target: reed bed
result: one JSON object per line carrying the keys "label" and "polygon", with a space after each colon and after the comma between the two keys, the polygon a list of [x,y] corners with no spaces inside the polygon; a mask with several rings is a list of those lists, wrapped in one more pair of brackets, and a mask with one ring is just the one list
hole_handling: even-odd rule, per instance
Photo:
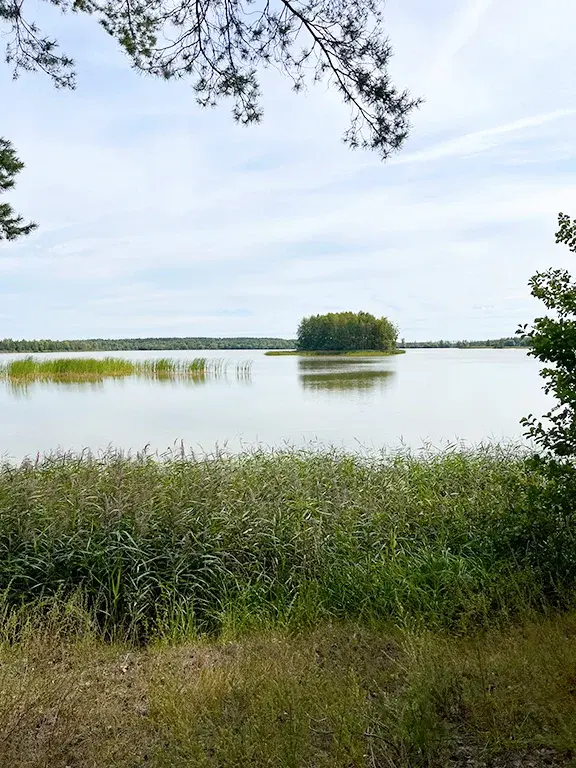
{"label": "reed bed", "polygon": [[1,625],[58,601],[78,600],[98,631],[109,637],[131,638],[143,643],[157,636],[182,637],[205,633],[220,634],[234,628],[309,627],[325,621],[348,620],[371,626],[384,622],[465,632],[551,608],[573,605],[576,585],[576,512],[549,511],[539,507],[548,481],[521,455],[501,448],[436,455],[392,455],[374,459],[334,452],[288,451],[199,458],[187,455],[164,457],[163,462],[146,455],[128,457],[115,452],[101,456],[60,454],[0,468],[0,591],[3,595]]}
{"label": "reed bed", "polygon": [[[199,357],[189,360],[162,358],[141,361],[124,359],[114,357],[96,358],[64,358],[40,360],[31,356],[0,365],[0,376],[12,383],[27,383],[37,381],[60,382],[78,382],[99,381],[109,378],[140,377],[159,379],[168,379],[185,378],[198,381],[209,380],[227,377],[231,362],[223,358]],[[234,367],[236,378],[250,380],[252,361],[247,360],[236,363]]]}

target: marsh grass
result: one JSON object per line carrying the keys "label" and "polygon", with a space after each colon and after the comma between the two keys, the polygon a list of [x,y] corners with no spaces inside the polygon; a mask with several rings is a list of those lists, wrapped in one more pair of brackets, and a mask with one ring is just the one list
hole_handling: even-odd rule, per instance
{"label": "marsh grass", "polygon": [[335,619],[375,626],[392,621],[400,626],[448,629],[457,632],[498,625],[533,613],[573,605],[576,574],[574,512],[553,518],[537,506],[548,482],[519,454],[494,448],[469,452],[449,452],[439,455],[388,455],[375,460],[336,452],[289,451],[200,458],[184,455],[157,460],[149,456],[55,454],[44,459],[0,467],[0,587],[6,619],[12,611],[40,613],[46,601],[77,599],[98,631],[108,637],[144,642],[163,637],[174,639],[204,634],[219,635],[272,627],[300,629]]}
{"label": "marsh grass", "polygon": [[[62,358],[41,360],[30,356],[0,365],[0,376],[14,385],[40,381],[55,382],[97,382],[109,378],[142,377],[154,379],[189,379],[195,381],[211,380],[225,377],[230,366],[230,362],[223,358],[199,357],[189,360],[162,358],[141,361],[124,359],[115,357],[95,358]],[[250,379],[252,362],[248,360],[237,363],[234,367],[236,378]]]}

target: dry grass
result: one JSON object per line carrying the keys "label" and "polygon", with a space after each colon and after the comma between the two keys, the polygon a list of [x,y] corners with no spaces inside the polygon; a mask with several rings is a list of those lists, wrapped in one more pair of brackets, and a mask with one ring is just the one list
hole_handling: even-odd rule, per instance
{"label": "dry grass", "polygon": [[57,642],[45,636],[41,639],[2,651],[0,671],[0,765],[28,768],[95,768],[99,766],[143,766],[148,749],[155,743],[154,734],[146,719],[148,694],[144,675],[135,666],[141,667],[145,659],[133,655],[127,650],[86,641],[70,644],[60,638]]}
{"label": "dry grass", "polygon": [[502,768],[574,765],[573,752],[576,742],[576,616],[572,614],[466,639],[429,633],[415,634],[397,630],[383,633],[349,624],[324,626],[306,634],[261,634],[245,639],[137,649],[102,643],[85,632],[59,631],[55,625],[26,633],[16,644],[5,642],[0,649],[0,765],[18,768],[93,768],[103,766],[166,768],[305,768],[408,768],[458,766]]}

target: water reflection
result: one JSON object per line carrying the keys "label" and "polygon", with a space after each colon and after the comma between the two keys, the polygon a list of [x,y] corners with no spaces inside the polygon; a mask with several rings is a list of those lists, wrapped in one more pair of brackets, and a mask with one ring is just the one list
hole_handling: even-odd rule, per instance
{"label": "water reflection", "polygon": [[[42,390],[51,390],[56,389],[74,392],[101,392],[104,388],[104,379],[100,379],[85,381],[20,381],[13,379],[7,379],[4,383],[7,391],[14,397],[18,399],[23,399],[30,398],[33,393]],[[113,383],[118,384],[123,384],[122,380],[118,379]]]}
{"label": "water reflection", "polygon": [[373,363],[374,359],[367,358],[351,360],[310,358],[299,360],[299,380],[303,389],[317,392],[338,393],[382,391],[391,384],[395,374],[393,370],[376,366],[367,368],[366,363]]}
{"label": "water reflection", "polygon": [[355,357],[335,356],[331,357],[325,356],[320,357],[303,357],[298,360],[300,370],[325,370],[329,371],[338,368],[346,370],[352,367],[361,366],[368,364],[382,363],[382,359],[378,357]]}
{"label": "water reflection", "polygon": [[[30,399],[34,393],[44,391],[53,391],[83,393],[101,393],[112,388],[119,389],[139,378],[138,376],[110,377],[101,376],[83,380],[49,379],[40,380],[7,378],[0,382],[0,386],[4,385],[7,392],[16,399]],[[178,389],[191,388],[217,383],[222,384],[238,384],[249,387],[252,383],[251,370],[237,368],[231,376],[226,371],[185,377],[158,374],[146,378],[147,382],[153,387]]]}

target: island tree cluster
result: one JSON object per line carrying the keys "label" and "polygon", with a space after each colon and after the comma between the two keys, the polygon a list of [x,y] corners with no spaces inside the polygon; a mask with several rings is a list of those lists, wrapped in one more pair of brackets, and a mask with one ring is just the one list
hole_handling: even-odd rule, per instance
{"label": "island tree cluster", "polygon": [[394,324],[385,317],[377,318],[371,314],[364,312],[355,313],[351,312],[342,312],[306,317],[301,320],[298,330],[297,339],[298,349],[304,351],[343,351],[366,350],[393,351],[396,346],[398,330]]}

